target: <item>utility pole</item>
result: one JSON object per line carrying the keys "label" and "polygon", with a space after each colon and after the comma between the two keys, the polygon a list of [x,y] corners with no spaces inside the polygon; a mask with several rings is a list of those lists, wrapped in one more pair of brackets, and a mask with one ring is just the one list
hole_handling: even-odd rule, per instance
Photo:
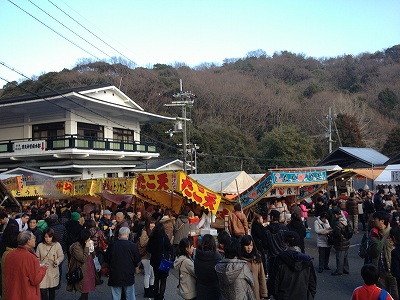
{"label": "utility pole", "polygon": [[182,145],[183,151],[183,164],[184,172],[187,173],[187,164],[186,166],[187,158],[187,121],[190,121],[190,119],[187,119],[187,108],[192,107],[194,103],[194,98],[196,97],[193,93],[189,91],[183,92],[182,79],[180,79],[180,92],[176,94],[173,95],[173,97],[178,100],[172,102],[171,104],[165,104],[165,106],[183,107],[182,108],[182,116],[181,118],[177,118],[177,120],[182,120],[183,122],[183,129],[182,127],[183,139]]}
{"label": "utility pole", "polygon": [[332,110],[330,106],[329,108],[328,115],[326,117],[328,121],[328,131],[327,138],[328,136],[329,153],[333,152],[332,151],[332,145],[334,141],[332,139],[332,120],[333,122]]}

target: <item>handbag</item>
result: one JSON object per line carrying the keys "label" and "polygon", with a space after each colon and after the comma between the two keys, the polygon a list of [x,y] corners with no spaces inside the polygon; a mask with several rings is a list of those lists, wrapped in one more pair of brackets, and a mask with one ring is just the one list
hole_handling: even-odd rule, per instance
{"label": "handbag", "polygon": [[163,256],[159,266],[158,269],[163,272],[168,273],[172,267],[173,266],[173,262],[168,260],[164,257],[164,238],[163,236],[162,252],[162,256]]}
{"label": "handbag", "polygon": [[107,250],[108,246],[104,238],[104,236],[105,235],[101,234],[99,235],[100,247],[104,252]]}
{"label": "handbag", "polygon": [[80,267],[75,268],[75,269],[70,271],[71,259],[69,263],[67,273],[66,275],[66,279],[68,284],[74,284],[80,282],[83,278],[83,273]]}
{"label": "handbag", "polygon": [[327,239],[328,245],[332,246],[333,244],[334,246],[334,239],[331,233],[330,232],[327,236]]}

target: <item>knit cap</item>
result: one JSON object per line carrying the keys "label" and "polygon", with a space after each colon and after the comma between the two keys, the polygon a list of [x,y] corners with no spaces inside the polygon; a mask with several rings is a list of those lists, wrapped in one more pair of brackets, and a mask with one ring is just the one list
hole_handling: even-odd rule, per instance
{"label": "knit cap", "polygon": [[80,217],[81,217],[79,213],[77,212],[73,212],[71,215],[71,220],[78,221],[79,221]]}

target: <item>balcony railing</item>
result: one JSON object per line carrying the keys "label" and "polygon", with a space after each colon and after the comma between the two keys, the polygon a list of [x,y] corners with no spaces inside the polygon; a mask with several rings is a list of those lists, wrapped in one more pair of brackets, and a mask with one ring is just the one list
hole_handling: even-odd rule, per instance
{"label": "balcony railing", "polygon": [[[99,150],[106,150],[132,152],[157,153],[158,150],[155,144],[145,142],[127,142],[110,139],[87,137],[75,135],[67,135],[59,137],[44,138],[40,139],[45,141],[45,151],[53,150],[76,149]],[[32,139],[22,139],[16,140],[0,141],[0,153],[10,153],[14,152],[14,144],[22,142],[32,141]]]}

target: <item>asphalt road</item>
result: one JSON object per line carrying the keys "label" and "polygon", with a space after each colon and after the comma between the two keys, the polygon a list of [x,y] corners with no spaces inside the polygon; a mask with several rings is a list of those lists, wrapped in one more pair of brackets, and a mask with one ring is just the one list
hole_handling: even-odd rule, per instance
{"label": "asphalt road", "polygon": [[[321,274],[317,273],[317,292],[315,300],[339,300],[350,299],[353,291],[356,287],[362,285],[363,282],[360,273],[361,268],[363,264],[363,260],[357,255],[358,249],[363,233],[361,230],[358,234],[354,234],[349,251],[350,274],[341,276],[331,276],[331,272],[333,272],[336,266],[335,255],[335,250],[331,250],[330,263],[329,265],[332,271],[325,271]],[[165,299],[180,299],[176,292],[176,287],[178,283],[177,275],[177,271],[171,270],[170,274],[167,281],[167,287],[165,295]],[[107,278],[103,277],[104,283],[96,287],[96,291],[89,294],[89,299],[111,299],[111,293],[110,289],[107,285]],[[314,266],[318,267],[318,251],[316,245],[316,234],[311,230],[311,237],[305,241],[306,253],[314,258]],[[65,299],[78,299],[81,294],[77,293],[76,294],[65,291],[66,286],[65,275],[64,275],[61,289],[56,291],[56,299],[64,300]],[[136,299],[142,300],[144,292],[143,285],[143,273],[139,273],[136,277],[135,289]],[[67,267],[66,261],[63,263],[64,274],[65,274]],[[313,225],[313,217],[309,218],[309,225]]]}

